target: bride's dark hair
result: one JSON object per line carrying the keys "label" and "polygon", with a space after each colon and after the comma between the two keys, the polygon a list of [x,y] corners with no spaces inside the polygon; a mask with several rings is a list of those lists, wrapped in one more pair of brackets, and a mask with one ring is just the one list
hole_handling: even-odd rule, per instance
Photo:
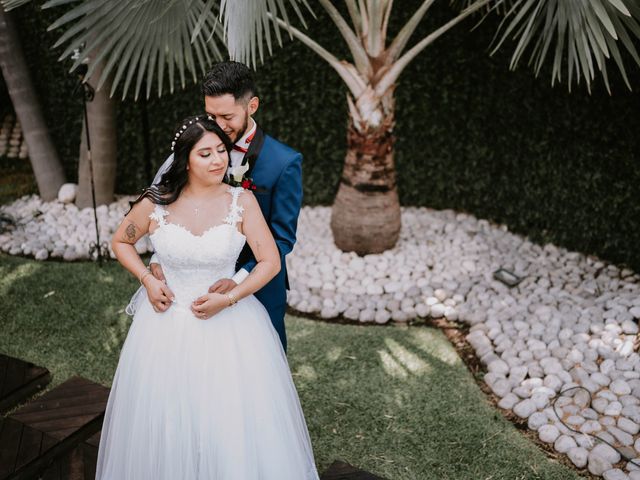
{"label": "bride's dark hair", "polygon": [[173,202],[177,199],[188,180],[187,168],[189,159],[189,155],[194,146],[207,131],[216,134],[224,144],[228,153],[232,150],[233,142],[208,114],[194,116],[188,117],[181,122],[175,132],[173,147],[174,158],[169,169],[161,177],[160,182],[144,189],[142,193],[135,201],[131,202],[131,207],[145,198],[149,198],[154,204],[167,205]]}

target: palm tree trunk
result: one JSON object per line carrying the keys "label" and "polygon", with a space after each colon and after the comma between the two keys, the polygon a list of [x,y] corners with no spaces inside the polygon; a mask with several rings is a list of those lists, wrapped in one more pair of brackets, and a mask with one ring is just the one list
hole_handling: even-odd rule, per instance
{"label": "palm tree trunk", "polygon": [[[116,101],[108,96],[112,85],[108,80],[95,95],[92,101],[87,102],[87,113],[89,128],[94,181],[97,205],[108,204],[113,202],[116,176],[117,158],[117,140]],[[78,192],[76,204],[79,208],[92,207],[91,182],[90,167],[87,152],[86,130],[87,126],[83,120],[82,135],[80,149],[80,158],[78,170]],[[101,66],[91,78],[89,83],[94,89],[101,74]]]}
{"label": "palm tree trunk", "polygon": [[336,246],[344,251],[354,251],[360,255],[382,252],[393,247],[398,240],[401,226],[400,206],[397,189],[393,150],[394,139],[393,134],[394,119],[393,100],[390,94],[384,101],[386,114],[376,127],[358,128],[358,121],[351,116],[348,131],[346,158],[338,191],[332,208],[331,225]]}
{"label": "palm tree trunk", "polygon": [[40,195],[43,200],[48,201],[56,199],[60,187],[65,181],[64,171],[46,126],[38,100],[11,15],[0,6],[0,67],[15,111],[22,128],[29,153],[30,160]]}

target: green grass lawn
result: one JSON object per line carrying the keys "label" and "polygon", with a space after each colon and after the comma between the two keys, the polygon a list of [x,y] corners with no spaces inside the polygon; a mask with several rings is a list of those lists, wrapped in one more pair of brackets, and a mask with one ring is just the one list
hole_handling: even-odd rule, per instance
{"label": "green grass lawn", "polygon": [[[576,472],[550,459],[511,425],[491,406],[454,350],[440,331],[422,326],[406,327],[365,327],[324,323],[288,316],[289,360],[307,420],[318,466],[322,472],[334,459],[342,459],[392,480],[453,479],[476,480],[556,479],[561,480],[581,478]],[[25,359],[47,367],[53,374],[53,387],[73,375],[80,375],[109,386],[117,364],[119,351],[127,333],[130,320],[122,311],[137,282],[113,261],[102,268],[90,263],[42,263],[0,254],[0,352]]]}

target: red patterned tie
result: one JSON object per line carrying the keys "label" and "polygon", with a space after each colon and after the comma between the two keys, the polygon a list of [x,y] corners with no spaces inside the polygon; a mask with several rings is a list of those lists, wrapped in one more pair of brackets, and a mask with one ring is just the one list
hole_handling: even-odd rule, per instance
{"label": "red patterned tie", "polygon": [[[232,150],[238,151],[243,153],[247,153],[248,152],[248,148],[247,147],[243,147],[237,144],[234,144],[232,148],[234,149]],[[245,139],[244,143],[248,146],[251,142],[255,134],[255,131]]]}
{"label": "red patterned tie", "polygon": [[236,143],[233,144],[233,149],[237,152],[247,153],[249,150],[249,145],[253,139],[253,137],[256,133],[254,129],[254,132],[246,138],[244,142],[246,146],[247,147],[242,147]]}

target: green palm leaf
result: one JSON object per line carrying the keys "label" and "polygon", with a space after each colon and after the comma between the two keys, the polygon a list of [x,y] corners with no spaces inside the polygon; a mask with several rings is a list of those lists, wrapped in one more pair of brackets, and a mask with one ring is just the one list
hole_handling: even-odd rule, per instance
{"label": "green palm leaf", "polygon": [[[301,5],[313,15],[311,8],[306,0],[220,0],[220,10],[230,57],[250,65],[257,65],[257,54],[262,62],[264,61],[264,44],[265,42],[270,55],[272,51],[272,28],[278,44],[282,46],[281,28],[288,29],[290,24],[288,11],[290,7],[295,13],[301,23],[306,27]],[[284,22],[284,28],[270,18],[281,18]]]}
{"label": "green palm leaf", "polygon": [[0,3],[6,12],[16,8],[21,6],[29,2],[31,0],[2,0]]}
{"label": "green palm leaf", "polygon": [[86,78],[91,78],[100,62],[104,64],[104,68],[98,80],[98,89],[111,77],[111,95],[122,85],[123,100],[133,85],[136,100],[144,85],[146,97],[150,96],[155,81],[159,97],[162,93],[167,71],[169,89],[172,93],[177,82],[184,89],[189,77],[195,83],[213,62],[224,59],[223,31],[216,2],[200,0],[140,0],[132,1],[110,0],[51,0],[42,7],[46,8],[75,3],[73,7],[50,26],[49,30],[65,27],[65,31],[53,47],[66,46],[59,60],[71,57],[78,48],[81,53],[73,62],[72,71],[84,62],[89,62],[89,67]]}
{"label": "green palm leaf", "polygon": [[[272,53],[274,33],[278,43],[282,45],[281,30],[290,30],[289,11],[293,11],[300,21],[306,25],[301,6],[313,14],[307,0],[49,0],[42,8],[75,4],[71,9],[50,26],[49,31],[63,26],[67,28],[54,46],[66,45],[60,60],[71,57],[81,47],[82,55],[76,59],[70,70],[76,69],[82,62],[88,62],[90,66],[86,79],[91,78],[100,61],[106,66],[99,79],[99,89],[113,75],[111,96],[124,81],[122,97],[126,96],[132,85],[137,99],[146,80],[146,96],[150,96],[154,78],[161,96],[167,70],[170,91],[173,91],[177,76],[183,88],[189,75],[195,81],[199,71],[204,72],[215,61],[221,60],[228,55],[232,58],[256,66],[258,57],[264,62],[264,43]],[[5,9],[16,8],[30,0],[0,0]],[[272,21],[276,17],[283,19],[283,23]]]}
{"label": "green palm leaf", "polygon": [[640,6],[633,0],[510,0],[504,3],[509,5],[499,31],[499,39],[494,46],[493,53],[508,40],[516,41],[516,46],[509,66],[514,70],[525,56],[538,75],[551,51],[552,63],[552,83],[561,82],[564,74],[570,89],[574,80],[578,83],[584,80],[589,90],[594,79],[600,73],[609,92],[610,87],[606,69],[607,61],[612,58],[619,70],[628,88],[631,89],[622,56],[624,51],[640,66],[640,59],[636,47],[640,34]]}

